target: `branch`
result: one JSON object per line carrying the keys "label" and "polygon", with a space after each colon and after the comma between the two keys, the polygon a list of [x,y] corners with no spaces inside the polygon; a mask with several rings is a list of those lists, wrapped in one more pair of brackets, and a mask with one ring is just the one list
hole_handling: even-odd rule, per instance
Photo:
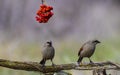
{"label": "branch", "polygon": [[57,72],[63,70],[69,70],[73,69],[78,70],[87,70],[102,69],[106,69],[110,70],[111,69],[120,70],[120,67],[118,65],[111,62],[104,62],[92,64],[84,64],[77,66],[75,66],[77,65],[73,63],[69,64],[63,64],[59,65],[51,66],[42,67],[38,62],[26,62],[12,61],[8,60],[0,59],[0,66],[12,69],[18,70],[33,71],[45,73],[50,73]]}

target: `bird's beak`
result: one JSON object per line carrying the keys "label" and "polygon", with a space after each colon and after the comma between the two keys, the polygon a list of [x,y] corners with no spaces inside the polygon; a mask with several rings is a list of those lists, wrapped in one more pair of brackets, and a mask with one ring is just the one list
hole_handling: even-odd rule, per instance
{"label": "bird's beak", "polygon": [[102,43],[99,41],[97,41],[97,43]]}

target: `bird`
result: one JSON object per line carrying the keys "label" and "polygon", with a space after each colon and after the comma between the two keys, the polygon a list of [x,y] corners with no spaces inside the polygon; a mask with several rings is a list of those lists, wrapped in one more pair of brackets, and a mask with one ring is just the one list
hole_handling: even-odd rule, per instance
{"label": "bird", "polygon": [[52,41],[47,41],[44,45],[43,49],[44,48],[42,51],[42,60],[40,62],[41,65],[44,66],[45,66],[45,64],[47,60],[51,60],[53,66],[54,66],[53,59],[55,54],[55,50],[53,46],[52,45]]}
{"label": "bird", "polygon": [[102,43],[100,41],[93,39],[95,40],[90,40],[83,44],[78,53],[79,59],[78,57],[77,64],[80,64],[83,58],[85,57],[89,58],[90,63],[94,63],[93,62],[90,58],[94,53],[96,48],[96,46],[98,43]]}

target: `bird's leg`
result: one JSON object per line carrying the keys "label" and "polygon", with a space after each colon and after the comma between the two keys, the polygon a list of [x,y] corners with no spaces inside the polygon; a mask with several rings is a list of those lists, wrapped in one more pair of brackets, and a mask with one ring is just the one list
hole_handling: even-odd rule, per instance
{"label": "bird's leg", "polygon": [[51,58],[52,66],[55,66],[55,64],[54,64],[52,59]]}
{"label": "bird's leg", "polygon": [[84,58],[80,56],[77,62],[79,66],[79,64],[82,64],[82,59]]}
{"label": "bird's leg", "polygon": [[93,62],[89,57],[90,64],[93,64]]}
{"label": "bird's leg", "polygon": [[40,64],[43,66],[41,67],[45,67],[45,64],[46,60],[44,59],[42,59],[39,64]]}
{"label": "bird's leg", "polygon": [[45,64],[42,64],[42,67],[45,67]]}

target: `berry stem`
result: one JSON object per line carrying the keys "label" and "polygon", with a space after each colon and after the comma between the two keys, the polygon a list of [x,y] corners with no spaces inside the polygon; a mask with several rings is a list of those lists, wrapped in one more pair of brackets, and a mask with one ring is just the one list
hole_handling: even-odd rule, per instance
{"label": "berry stem", "polygon": [[42,4],[46,3],[45,2],[45,0],[42,0]]}

